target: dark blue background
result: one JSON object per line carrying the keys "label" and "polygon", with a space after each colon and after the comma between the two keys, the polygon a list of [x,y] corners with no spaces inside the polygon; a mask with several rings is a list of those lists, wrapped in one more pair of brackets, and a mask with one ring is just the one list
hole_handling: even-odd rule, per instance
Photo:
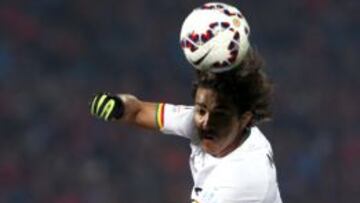
{"label": "dark blue background", "polygon": [[[108,1],[86,0],[1,0],[0,8],[0,202],[19,203],[101,203],[123,202],[128,203],[184,203],[188,202],[192,183],[188,162],[189,149],[187,140],[121,125],[105,123],[91,118],[88,111],[88,101],[92,94],[101,91],[132,93],[145,100],[187,104],[192,104],[190,90],[193,77],[193,70],[186,61],[179,46],[179,34],[182,22],[192,9],[206,1],[174,0],[166,1],[154,0]],[[238,1],[225,1],[241,9],[251,26],[251,42],[263,55],[267,62],[267,72],[275,83],[274,116],[273,120],[260,126],[273,144],[278,170],[279,183],[284,202],[299,203],[327,203],[355,202],[360,199],[360,130],[359,120],[360,86],[359,39],[360,1],[319,0],[276,1],[242,0]]]}

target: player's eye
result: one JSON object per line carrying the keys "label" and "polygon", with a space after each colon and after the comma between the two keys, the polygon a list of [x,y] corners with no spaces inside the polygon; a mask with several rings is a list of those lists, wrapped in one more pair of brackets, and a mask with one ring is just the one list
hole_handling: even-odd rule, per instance
{"label": "player's eye", "polygon": [[204,116],[206,114],[206,110],[203,108],[200,107],[196,108],[196,113],[202,116]]}

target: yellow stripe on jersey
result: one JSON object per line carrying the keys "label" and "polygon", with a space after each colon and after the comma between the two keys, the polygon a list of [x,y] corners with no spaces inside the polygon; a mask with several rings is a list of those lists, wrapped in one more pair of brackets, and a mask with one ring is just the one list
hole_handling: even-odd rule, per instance
{"label": "yellow stripe on jersey", "polygon": [[157,129],[162,129],[164,126],[164,108],[165,104],[163,103],[159,103],[157,104],[156,113],[156,126],[159,128]]}

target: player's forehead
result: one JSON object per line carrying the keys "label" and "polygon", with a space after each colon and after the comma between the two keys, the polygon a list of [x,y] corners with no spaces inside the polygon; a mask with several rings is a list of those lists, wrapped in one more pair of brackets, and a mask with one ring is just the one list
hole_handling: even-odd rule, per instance
{"label": "player's forehead", "polygon": [[212,109],[216,109],[233,110],[235,107],[232,103],[230,99],[221,94],[215,90],[210,88],[199,87],[196,92],[195,99],[195,106],[205,107],[206,108],[211,110]]}

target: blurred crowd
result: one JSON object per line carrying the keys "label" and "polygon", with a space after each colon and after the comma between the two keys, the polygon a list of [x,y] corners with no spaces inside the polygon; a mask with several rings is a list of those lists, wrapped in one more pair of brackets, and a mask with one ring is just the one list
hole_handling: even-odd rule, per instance
{"label": "blurred crowd", "polygon": [[[142,203],[147,202],[188,203],[192,182],[188,165],[189,143],[181,138],[112,123],[105,123],[91,118],[88,111],[88,101],[94,93],[101,91],[132,93],[145,100],[168,102],[178,104],[192,104],[191,89],[193,70],[185,60],[178,43],[181,23],[191,10],[205,2],[185,0],[161,1],[134,0],[127,2],[110,0],[106,1],[84,0],[1,0],[0,5],[0,202],[13,203]],[[278,177],[283,201],[295,203],[344,202],[356,202],[360,197],[360,125],[356,122],[360,121],[360,71],[359,48],[360,24],[359,0],[343,0],[257,1],[243,0],[239,1],[224,1],[240,8],[251,25],[251,43],[264,57],[267,64],[266,71],[275,84],[272,121],[260,126],[272,143],[278,170]]]}

